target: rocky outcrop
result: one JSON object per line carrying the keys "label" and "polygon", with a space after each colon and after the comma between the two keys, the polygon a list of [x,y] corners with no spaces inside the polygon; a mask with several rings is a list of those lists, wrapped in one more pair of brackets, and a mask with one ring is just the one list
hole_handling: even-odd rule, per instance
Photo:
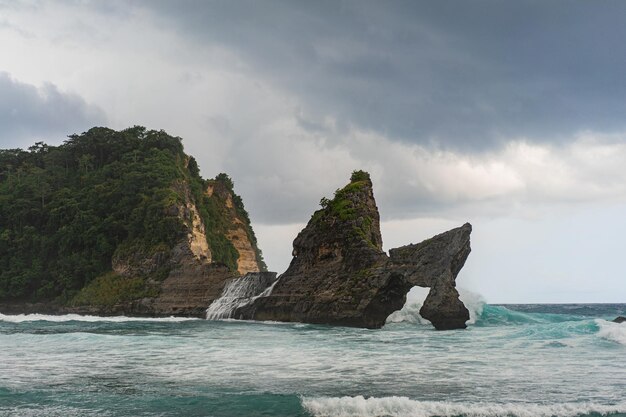
{"label": "rocky outcrop", "polygon": [[463,266],[471,250],[470,245],[470,236],[472,229],[470,224],[466,224],[461,227],[438,235],[419,244],[406,246],[390,250],[390,259],[389,268],[403,274],[406,280],[414,286],[430,287],[431,289],[420,311],[420,315],[431,322],[438,329],[448,329],[465,328],[465,323],[469,318],[469,312],[459,298],[459,294],[455,287],[456,278]]}
{"label": "rocky outcrop", "polygon": [[617,317],[613,320],[612,321],[616,323],[622,323],[626,322],[626,317],[620,316]]}
{"label": "rocky outcrop", "polygon": [[471,225],[467,224],[420,243],[392,250],[389,257],[382,250],[378,210],[374,199],[371,180],[367,173],[358,171],[353,174],[350,184],[336,192],[333,200],[321,199],[322,209],[315,212],[306,227],[294,240],[292,261],[286,272],[281,275],[268,296],[259,298],[235,311],[234,317],[244,319],[307,322],[373,328],[383,327],[387,317],[405,304],[407,292],[414,286],[432,287],[421,313],[438,329],[464,328],[470,314],[459,298],[455,286],[455,279],[470,252]]}
{"label": "rocky outcrop", "polygon": [[206,196],[213,200],[220,206],[220,210],[223,215],[223,220],[227,225],[224,235],[230,242],[238,253],[237,266],[237,271],[242,275],[251,272],[265,271],[266,267],[260,255],[260,251],[257,246],[256,239],[248,218],[241,204],[241,199],[232,192],[232,186],[227,179],[220,180],[219,177],[214,180],[209,181],[206,190]]}

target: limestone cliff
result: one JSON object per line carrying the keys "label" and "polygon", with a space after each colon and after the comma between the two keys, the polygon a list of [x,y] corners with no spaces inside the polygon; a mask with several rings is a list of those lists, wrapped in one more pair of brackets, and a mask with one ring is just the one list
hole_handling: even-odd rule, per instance
{"label": "limestone cliff", "polygon": [[[207,307],[220,296],[226,284],[238,276],[260,271],[265,269],[250,223],[240,198],[234,193],[232,181],[223,173],[215,179],[207,181],[202,203],[211,207],[207,219],[210,223],[209,234],[205,225],[189,186],[186,182],[178,182],[173,185],[174,192],[183,197],[182,203],[170,209],[180,218],[185,230],[184,237],[169,251],[148,257],[134,254],[131,262],[120,262],[116,259],[113,265],[115,272],[130,277],[134,274],[151,272],[160,268],[169,271],[166,278],[161,282],[153,282],[159,289],[157,297],[134,300],[130,303],[116,306],[121,313],[157,315],[176,315],[204,317]],[[225,263],[213,262],[210,240],[216,250],[224,249],[217,247],[215,236],[223,237],[230,241],[236,253],[237,270],[230,269]],[[142,269],[146,264],[153,266],[149,269]],[[140,265],[133,265],[137,260]]]}
{"label": "limestone cliff", "polygon": [[468,311],[459,299],[455,286],[455,279],[470,252],[469,237],[472,229],[469,223],[416,245],[410,245],[390,251],[392,256],[387,256],[382,250],[378,210],[374,199],[371,180],[367,173],[358,170],[353,175],[349,184],[336,192],[333,200],[321,199],[322,208],[314,214],[304,230],[294,240],[292,261],[286,272],[280,276],[269,296],[258,298],[235,312],[234,317],[246,319],[308,322],[374,328],[381,328],[389,314],[405,305],[407,292],[414,286],[432,287],[421,313],[438,329],[464,328],[469,316]]}
{"label": "limestone cliff", "polygon": [[[171,190],[179,196],[178,202],[169,207],[167,211],[179,219],[183,231],[178,242],[171,248],[160,246],[148,253],[140,251],[120,251],[112,258],[112,268],[115,273],[127,280],[143,277],[147,286],[153,289],[150,296],[118,302],[108,305],[96,305],[91,302],[64,307],[64,312],[72,312],[98,314],[120,314],[162,316],[174,315],[204,317],[207,306],[220,295],[226,282],[239,275],[223,263],[214,263],[207,237],[207,230],[188,182],[184,181],[175,181]],[[221,221],[227,222],[232,219],[225,218]]]}
{"label": "limestone cliff", "polygon": [[225,223],[223,230],[225,236],[235,249],[237,253],[237,259],[236,264],[239,274],[244,275],[249,272],[258,272],[267,270],[266,266],[264,262],[246,211],[245,210],[241,198],[235,194],[233,190],[232,181],[225,174],[221,174],[215,179],[207,182],[206,191],[206,196],[217,205]]}

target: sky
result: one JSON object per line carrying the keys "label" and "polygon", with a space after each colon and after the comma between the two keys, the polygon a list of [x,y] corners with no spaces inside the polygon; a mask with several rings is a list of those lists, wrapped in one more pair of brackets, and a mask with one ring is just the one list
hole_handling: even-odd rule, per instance
{"label": "sky", "polygon": [[141,125],[182,137],[185,150],[198,160],[204,178],[227,171],[244,201],[269,268],[282,273],[290,262],[292,241],[324,197],[346,184],[353,169],[370,171],[380,212],[385,250],[416,242],[468,222],[473,224],[472,252],[456,283],[492,303],[626,302],[626,273],[622,262],[626,220],[626,3],[619,1],[392,1],[251,1],[141,1],[26,1],[0,0],[0,148],[28,147],[36,141],[59,145],[67,136],[99,125],[118,129]]}

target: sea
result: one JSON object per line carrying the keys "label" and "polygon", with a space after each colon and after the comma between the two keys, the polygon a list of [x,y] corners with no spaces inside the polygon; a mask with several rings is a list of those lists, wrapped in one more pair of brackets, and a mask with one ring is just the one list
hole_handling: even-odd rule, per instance
{"label": "sea", "polygon": [[505,416],[530,417],[577,416],[626,416],[626,323],[618,324],[610,320],[626,313],[626,304],[546,304],[498,305],[486,304],[477,295],[463,296],[472,315],[467,330],[437,331],[417,314],[422,300],[410,298],[403,309],[391,315],[383,329],[374,330],[291,323],[190,319],[173,317],[155,319],[120,317],[21,315],[0,315],[0,416],[278,416],[355,417]]}

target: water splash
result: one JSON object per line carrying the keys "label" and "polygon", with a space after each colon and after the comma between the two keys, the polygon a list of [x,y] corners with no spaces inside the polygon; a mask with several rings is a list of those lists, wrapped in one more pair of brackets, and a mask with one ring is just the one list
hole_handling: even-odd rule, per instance
{"label": "water splash", "polygon": [[0,313],[0,321],[13,323],[32,322],[42,321],[51,322],[69,322],[73,321],[82,322],[179,322],[193,320],[198,320],[197,318],[179,317],[173,317],[175,316],[158,318],[148,317],[137,317],[115,316],[106,317],[74,314],[58,315],[32,314],[6,315]]}
{"label": "water splash", "polygon": [[464,304],[468,310],[470,315],[470,319],[465,323],[469,325],[474,324],[479,320],[483,313],[486,303],[483,297],[479,294],[462,288],[458,288],[459,296],[460,299]]}
{"label": "water splash", "polygon": [[599,328],[598,335],[602,338],[616,342],[623,345],[626,345],[626,323],[615,323],[600,319],[597,319],[596,322]]}
{"label": "water splash", "polygon": [[[421,316],[419,312],[429,291],[429,288],[414,287],[407,295],[407,300],[402,309],[391,314],[386,321],[388,323],[398,323],[402,322],[420,324],[430,324],[430,322]],[[470,318],[467,322],[468,325],[475,324],[482,314],[485,306],[485,302],[482,296],[465,289],[460,288],[458,289],[461,300],[469,311]]]}
{"label": "water splash", "polygon": [[236,310],[252,302],[257,298],[269,295],[275,284],[277,282],[275,273],[258,272],[260,273],[249,273],[233,280],[226,285],[220,297],[211,303],[206,312],[206,318],[209,320],[227,319],[232,318]]}
{"label": "water splash", "polygon": [[407,300],[402,309],[394,312],[387,318],[386,323],[400,323],[402,322],[407,323],[428,325],[432,324],[428,320],[422,317],[419,313],[425,299],[429,292],[429,288],[417,287],[413,287],[407,295]]}

